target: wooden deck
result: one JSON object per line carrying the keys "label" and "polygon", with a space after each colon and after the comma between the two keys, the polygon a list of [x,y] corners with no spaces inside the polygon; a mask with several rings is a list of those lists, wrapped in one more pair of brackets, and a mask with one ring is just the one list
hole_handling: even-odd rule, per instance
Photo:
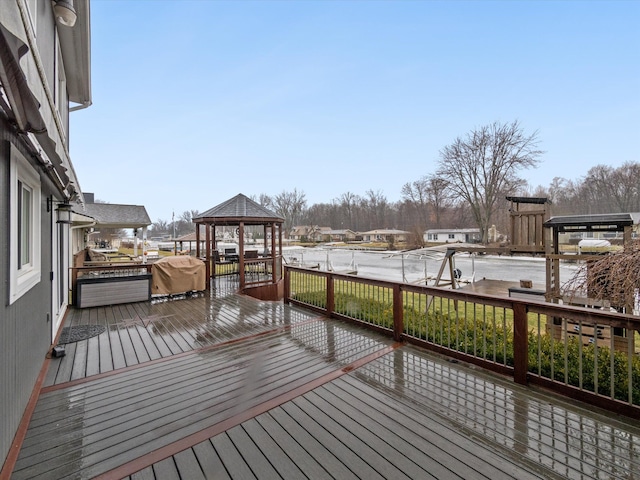
{"label": "wooden deck", "polygon": [[624,418],[617,418],[452,361],[358,328],[280,303],[262,302],[235,294],[233,279],[220,278],[212,295],[70,311],[65,325],[103,324],[107,331],[93,338],[66,345],[67,356],[52,361],[11,478],[170,478],[295,479],[307,478],[472,479],[637,478],[640,473],[640,423]]}

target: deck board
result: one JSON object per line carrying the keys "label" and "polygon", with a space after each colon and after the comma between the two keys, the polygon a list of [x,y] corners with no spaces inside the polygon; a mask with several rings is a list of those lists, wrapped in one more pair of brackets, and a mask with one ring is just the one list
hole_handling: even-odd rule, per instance
{"label": "deck board", "polygon": [[73,357],[73,365],[71,373],[71,380],[82,378],[86,377],[88,342],[85,340],[76,343],[75,353]]}
{"label": "deck board", "polygon": [[306,478],[391,478],[465,478],[484,479],[627,478],[640,476],[640,422],[614,417],[537,390],[516,385],[500,376],[445,359],[408,345],[391,347],[392,340],[335,320],[321,319],[302,309],[271,302],[263,302],[230,293],[225,283],[211,295],[80,310],[70,309],[64,325],[103,324],[108,330],[97,337],[67,345],[67,357],[53,359],[11,478],[88,478],[127,470],[119,478]]}
{"label": "deck board", "polygon": [[250,468],[229,438],[226,433],[214,437],[211,441],[226,470],[229,474],[231,478],[244,479],[249,480],[258,478]]}
{"label": "deck board", "polygon": [[262,480],[278,480],[282,478],[280,474],[275,467],[270,461],[269,457],[257,446],[242,427],[238,426],[227,431],[226,434],[244,461],[254,474]]}
{"label": "deck board", "polygon": [[181,478],[174,460],[173,458],[168,458],[157,463],[153,467],[154,476],[156,479],[169,480],[181,480]]}
{"label": "deck board", "polygon": [[[122,369],[127,365],[121,338],[119,332],[117,325],[110,325],[108,328],[109,345],[110,349],[105,351],[105,355],[110,355],[112,366],[113,364],[113,369]],[[112,371],[108,367],[110,362],[105,362],[106,369],[103,371]]]}
{"label": "deck board", "polygon": [[290,479],[298,479],[306,477],[303,472],[291,459],[287,454],[274,440],[258,421],[254,419],[244,423],[240,426],[230,430],[230,434],[237,430],[242,430],[244,437],[241,441],[236,440],[231,436],[238,448],[243,451],[242,445],[250,440],[252,446],[257,446],[278,473],[281,478]]}
{"label": "deck board", "polygon": [[330,450],[330,446],[325,445],[307,431],[301,423],[300,423],[284,409],[280,407],[269,412],[268,415],[275,420],[291,439],[301,446],[306,453],[313,456],[317,463],[323,467],[331,478],[347,479],[358,478],[358,476],[351,470]]}
{"label": "deck board", "polygon": [[345,428],[332,418],[303,399],[298,399],[284,405],[281,407],[293,418],[311,435],[320,443],[326,446],[337,459],[353,472],[370,479],[396,478],[400,480],[410,478],[401,470],[397,470],[383,458],[388,449],[378,452],[371,445],[362,442],[351,432]]}
{"label": "deck board", "polygon": [[[111,337],[108,331],[105,335],[100,335],[97,337],[98,341],[99,355],[99,369],[96,374],[107,371],[113,370],[114,366],[114,356],[112,352],[111,341]],[[106,315],[100,319],[103,321],[99,324],[106,324]]]}
{"label": "deck board", "polygon": [[[313,450],[313,455],[302,446],[272,415],[274,412],[278,412],[279,408],[267,413],[256,417],[255,420],[282,451],[287,453],[288,462],[292,464],[292,468],[302,471],[308,478],[320,480],[333,478],[324,467],[325,464],[320,463],[323,459],[318,458]],[[246,424],[242,424],[245,429],[250,428]],[[283,422],[286,426],[286,417]]]}
{"label": "deck board", "polygon": [[192,449],[197,459],[199,465],[206,478],[214,478],[218,480],[229,480],[231,479],[210,440],[208,439],[195,445]]}
{"label": "deck board", "polygon": [[86,370],[84,376],[90,376],[98,374],[101,370],[100,359],[100,338],[105,338],[105,336],[97,336],[91,338],[87,340],[87,349]]}
{"label": "deck board", "polygon": [[150,466],[131,475],[128,479],[133,480],[155,480],[156,478],[153,467],[151,466]]}
{"label": "deck board", "polygon": [[198,480],[205,480],[206,478],[200,467],[196,456],[192,449],[187,449],[173,456],[177,470],[181,479]]}

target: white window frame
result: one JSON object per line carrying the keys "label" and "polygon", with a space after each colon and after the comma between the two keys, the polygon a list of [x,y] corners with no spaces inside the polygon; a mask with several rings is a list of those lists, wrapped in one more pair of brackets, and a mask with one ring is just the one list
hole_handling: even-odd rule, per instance
{"label": "white window frame", "polygon": [[[12,304],[41,281],[41,226],[40,221],[41,187],[40,178],[37,171],[31,166],[27,159],[11,144],[10,167],[10,287],[10,304]],[[19,196],[22,192],[19,188],[21,182],[31,193],[31,200],[28,230],[30,235],[28,242],[30,253],[29,261],[21,266],[19,256],[19,244],[20,239],[19,222],[22,213],[19,209]]]}

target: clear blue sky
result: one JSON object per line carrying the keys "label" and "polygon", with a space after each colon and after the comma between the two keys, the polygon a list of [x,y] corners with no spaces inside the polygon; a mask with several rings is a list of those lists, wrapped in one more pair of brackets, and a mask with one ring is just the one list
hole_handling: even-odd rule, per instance
{"label": "clear blue sky", "polygon": [[337,1],[91,0],[93,106],[71,114],[71,155],[82,189],[107,202],[144,205],[153,221],[189,210],[204,211],[241,192],[248,196],[297,190],[305,193],[308,204],[329,202],[347,192],[365,196],[366,190],[381,191],[391,203],[401,199],[401,186],[435,171],[440,149],[478,126],[518,120],[527,133],[538,131],[543,157],[539,168],[522,173],[532,186],[548,186],[554,176],[578,180],[594,165],[640,161],[640,1]]}

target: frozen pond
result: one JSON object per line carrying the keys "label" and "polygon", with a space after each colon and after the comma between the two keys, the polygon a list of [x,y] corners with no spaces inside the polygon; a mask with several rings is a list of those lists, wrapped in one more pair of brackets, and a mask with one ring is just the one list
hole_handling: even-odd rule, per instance
{"label": "frozen pond", "polygon": [[[283,251],[288,264],[299,262],[306,266],[319,265],[321,270],[330,270],[340,273],[357,271],[358,276],[417,284],[424,284],[426,278],[432,279],[436,277],[444,259],[444,251],[421,251],[403,253],[390,251],[369,251],[319,247],[315,248],[291,248]],[[545,289],[546,275],[544,257],[519,257],[457,253],[454,257],[454,266],[462,272],[461,281],[469,281],[485,279],[518,282],[523,279],[532,280],[534,288]],[[561,264],[560,270],[561,280],[564,283],[572,277],[577,268],[576,264]],[[449,279],[448,267],[443,274],[443,278]]]}

